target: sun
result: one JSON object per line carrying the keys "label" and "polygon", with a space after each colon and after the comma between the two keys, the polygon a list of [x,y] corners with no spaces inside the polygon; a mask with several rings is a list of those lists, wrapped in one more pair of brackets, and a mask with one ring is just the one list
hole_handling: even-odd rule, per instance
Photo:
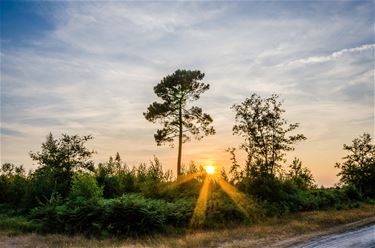
{"label": "sun", "polygon": [[211,175],[215,173],[215,166],[211,165],[207,165],[205,168],[206,172]]}

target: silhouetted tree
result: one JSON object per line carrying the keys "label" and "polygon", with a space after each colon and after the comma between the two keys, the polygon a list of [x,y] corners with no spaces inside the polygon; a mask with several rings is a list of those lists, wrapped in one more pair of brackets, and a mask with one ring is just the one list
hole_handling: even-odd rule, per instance
{"label": "silhouetted tree", "polygon": [[250,170],[250,165],[257,168],[251,168],[255,173],[275,175],[277,168],[281,165],[277,162],[284,162],[285,151],[294,150],[293,144],[298,141],[306,139],[303,134],[287,135],[299,126],[299,123],[289,124],[283,117],[283,113],[286,111],[281,108],[283,103],[278,100],[279,96],[274,94],[268,98],[262,98],[254,93],[242,103],[233,105],[232,108],[235,112],[235,123],[232,134],[242,136],[245,140],[241,147],[247,154],[247,169]]}
{"label": "silhouetted tree", "polygon": [[137,192],[135,185],[136,177],[134,170],[130,170],[125,162],[123,162],[118,152],[117,152],[114,159],[110,155],[108,162],[103,163],[99,163],[96,172],[96,179],[98,183],[103,189],[103,196],[106,198],[112,198],[117,197],[129,192]]}
{"label": "silhouetted tree", "polygon": [[305,189],[312,188],[314,185],[314,180],[313,176],[311,172],[308,168],[302,166],[302,162],[299,158],[295,158],[289,166],[289,170],[287,175],[288,179],[292,181],[297,187],[301,189]]}
{"label": "silhouetted tree", "polygon": [[196,173],[200,170],[199,169],[195,162],[194,161],[190,161],[190,162],[187,168],[185,168],[182,170],[183,174],[187,175]]}
{"label": "silhouetted tree", "polygon": [[364,196],[375,197],[375,146],[372,142],[371,134],[365,133],[361,136],[353,140],[351,145],[343,144],[343,149],[349,153],[349,154],[342,158],[345,160],[343,163],[336,163],[336,167],[341,170],[338,174],[342,183],[355,186]]}
{"label": "silhouetted tree", "polygon": [[49,198],[48,191],[51,193],[57,192],[63,197],[67,196],[70,190],[72,177],[75,171],[79,171],[81,172],[94,170],[94,163],[90,160],[94,152],[85,147],[86,142],[92,139],[92,136],[85,136],[81,137],[77,135],[73,135],[71,136],[63,133],[61,138],[55,139],[51,133],[47,137],[46,142],[42,143],[42,150],[39,152],[30,152],[30,155],[33,160],[38,162],[39,166],[33,174],[33,179],[37,185],[45,183],[45,197]]}
{"label": "silhouetted tree", "polygon": [[29,181],[22,165],[21,166],[17,166],[11,163],[4,163],[0,168],[0,204],[6,203],[10,204],[14,206],[22,206],[22,199],[25,195],[27,191]]}
{"label": "silhouetted tree", "polygon": [[220,175],[222,179],[228,182],[229,180],[228,176],[224,167],[222,167],[220,171]]}
{"label": "silhouetted tree", "polygon": [[225,150],[231,154],[231,159],[230,157],[231,162],[231,166],[229,172],[229,174],[231,177],[229,181],[231,184],[235,184],[239,182],[242,178],[243,176],[243,172],[241,171],[241,167],[238,162],[236,156],[235,151],[237,150],[234,148],[227,148],[229,149]]}
{"label": "silhouetted tree", "polygon": [[214,128],[210,125],[213,121],[209,114],[203,113],[201,108],[195,106],[188,108],[188,102],[198,100],[201,94],[209,89],[209,85],[201,82],[205,75],[199,71],[181,70],[177,70],[171,75],[164,77],[159,84],[154,87],[154,93],[164,101],[160,102],[155,102],[150,105],[144,115],[147,120],[154,123],[159,121],[163,128],[157,130],[154,136],[158,146],[164,143],[173,142],[175,138],[178,138],[178,148],[177,171],[177,175],[181,175],[181,164],[182,144],[190,139],[189,133],[195,136],[198,140],[202,138],[206,135],[211,135],[215,133]]}

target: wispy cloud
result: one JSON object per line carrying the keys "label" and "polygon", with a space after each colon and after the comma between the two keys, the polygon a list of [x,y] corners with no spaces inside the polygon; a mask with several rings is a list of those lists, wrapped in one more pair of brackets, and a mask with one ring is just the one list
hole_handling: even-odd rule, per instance
{"label": "wispy cloud", "polygon": [[[209,159],[225,165],[230,163],[223,150],[229,146],[237,146],[241,139],[231,135],[233,114],[229,107],[255,92],[265,95],[277,92],[284,98],[288,120],[301,123],[301,130],[310,139],[296,149],[298,154],[317,176],[319,182],[328,184],[333,182],[336,173],[333,168],[334,161],[340,159],[341,145],[364,131],[373,132],[374,118],[374,65],[373,6],[371,2],[352,3],[341,2],[333,5],[323,2],[301,5],[297,3],[255,2],[220,3],[184,2],[111,2],[105,3],[83,2],[67,2],[63,4],[42,5],[37,14],[48,18],[52,25],[40,36],[11,47],[4,46],[1,52],[1,93],[2,129],[22,132],[22,136],[9,135],[1,136],[2,149],[1,160],[22,163],[28,166],[31,162],[27,155],[27,151],[37,149],[47,133],[51,131],[56,134],[64,132],[85,134],[92,133],[96,138],[92,145],[98,152],[95,159],[104,160],[118,150],[130,164],[148,160],[154,153],[162,159],[167,168],[174,168],[176,151],[165,147],[157,147],[153,139],[156,126],[146,121],[142,115],[148,105],[156,99],[152,89],[164,76],[179,68],[199,69],[206,73],[205,81],[211,84],[211,88],[197,103],[213,116],[218,135],[185,145],[184,156],[185,163],[192,159]],[[322,151],[321,146],[331,152]],[[316,165],[316,157],[321,158]]]}
{"label": "wispy cloud", "polygon": [[346,48],[336,52],[330,54],[326,56],[314,56],[306,58],[295,60],[283,64],[277,65],[280,66],[287,66],[304,65],[308,64],[321,63],[331,61],[337,59],[338,59],[343,56],[353,53],[363,52],[369,50],[373,55],[374,53],[375,44],[366,44],[361,46],[352,48]]}

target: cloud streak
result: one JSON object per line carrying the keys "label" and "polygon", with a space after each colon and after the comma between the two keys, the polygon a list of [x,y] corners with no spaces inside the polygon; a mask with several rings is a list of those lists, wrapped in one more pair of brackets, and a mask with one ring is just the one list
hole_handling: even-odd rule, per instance
{"label": "cloud streak", "polygon": [[285,64],[277,65],[280,66],[287,66],[304,65],[318,63],[322,63],[338,59],[343,56],[353,53],[363,52],[369,50],[370,50],[372,54],[374,53],[375,45],[375,44],[366,44],[361,46],[352,48],[346,48],[339,51],[337,51],[329,55],[325,56],[314,56],[302,59],[295,60],[287,63]]}

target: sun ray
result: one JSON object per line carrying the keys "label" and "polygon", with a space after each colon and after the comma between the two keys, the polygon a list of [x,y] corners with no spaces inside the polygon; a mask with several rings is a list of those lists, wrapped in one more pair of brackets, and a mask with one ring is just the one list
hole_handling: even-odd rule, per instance
{"label": "sun ray", "polygon": [[171,183],[170,186],[174,187],[187,182],[203,174],[201,173],[203,172],[196,172],[191,174],[178,176],[177,180]]}
{"label": "sun ray", "polygon": [[254,204],[247,198],[245,194],[239,191],[233,186],[228,183],[224,180],[222,179],[218,179],[217,181],[223,190],[232,200],[245,216],[249,219],[255,216],[250,216],[250,210],[254,208]]}
{"label": "sun ray", "polygon": [[207,206],[208,194],[209,196],[211,179],[207,176],[206,176],[197,201],[191,221],[190,226],[200,226],[204,223]]}

